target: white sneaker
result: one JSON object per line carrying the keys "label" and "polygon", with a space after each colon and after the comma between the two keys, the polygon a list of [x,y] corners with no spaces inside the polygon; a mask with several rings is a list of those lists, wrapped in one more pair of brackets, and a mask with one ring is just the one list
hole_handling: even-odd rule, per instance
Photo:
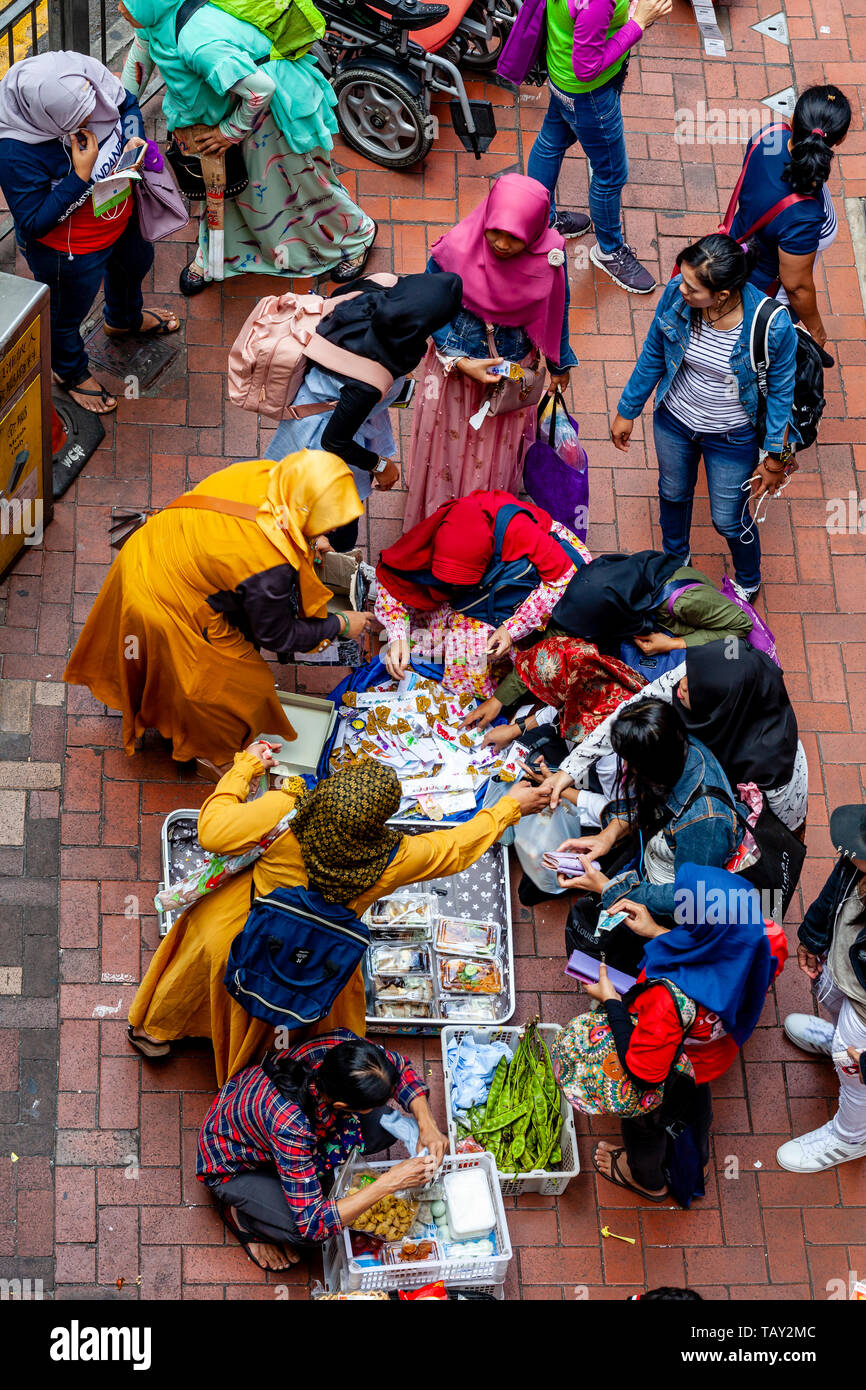
{"label": "white sneaker", "polygon": [[829,1121],[821,1128],[784,1143],[777,1151],[776,1160],[783,1169],[794,1172],[816,1172],[859,1158],[866,1157],[866,1142],[855,1145],[839,1139],[835,1132],[833,1122]]}
{"label": "white sneaker", "polygon": [[784,1033],[795,1045],[805,1051],[828,1056],[832,1055],[832,1042],[835,1030],[832,1023],[814,1015],[795,1013],[787,1016],[784,1021]]}

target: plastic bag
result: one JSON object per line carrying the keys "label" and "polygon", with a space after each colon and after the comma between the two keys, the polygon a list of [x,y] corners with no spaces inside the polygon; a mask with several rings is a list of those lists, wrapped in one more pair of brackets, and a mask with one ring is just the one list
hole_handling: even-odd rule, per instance
{"label": "plastic bag", "polygon": [[[416,1157],[419,1135],[419,1127],[416,1121],[411,1117],[394,1108],[390,1108],[385,1110],[380,1119],[380,1126],[404,1144],[410,1157]],[[425,1147],[422,1152],[426,1154],[429,1150]]]}
{"label": "plastic bag", "polygon": [[563,841],[570,838],[578,838],[581,834],[580,812],[571,802],[564,800],[551,812],[539,812],[533,815],[522,817],[516,828],[514,846],[523,871],[542,892],[561,895],[564,890],[558,885],[556,872],[543,865],[542,858],[545,853],[556,850]]}
{"label": "plastic bag", "polygon": [[[580,445],[576,426],[565,409],[559,409],[555,413],[552,445],[564,463],[582,472],[587,466],[587,455]],[[555,410],[556,398],[551,396],[540,417],[538,432],[540,436],[547,437],[550,425],[550,420]]]}
{"label": "plastic bag", "polygon": [[490,1089],[493,1077],[500,1060],[504,1056],[511,1062],[512,1050],[504,1042],[477,1043],[471,1033],[466,1033],[459,1042],[453,1038],[449,1043],[447,1053],[451,1085],[452,1110],[456,1113],[465,1113],[471,1106],[483,1103]]}

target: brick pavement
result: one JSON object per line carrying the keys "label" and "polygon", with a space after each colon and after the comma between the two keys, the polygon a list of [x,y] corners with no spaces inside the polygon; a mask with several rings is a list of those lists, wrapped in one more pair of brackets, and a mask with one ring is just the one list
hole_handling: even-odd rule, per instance
{"label": "brick pavement", "polygon": [[[184,320],[185,371],[155,394],[122,403],[104,444],[57,510],[43,549],[28,551],[2,589],[0,748],[8,761],[0,773],[0,1114],[3,1191],[18,1219],[0,1228],[3,1274],[42,1279],[58,1298],[306,1298],[318,1264],[267,1279],[227,1239],[194,1177],[194,1136],[215,1085],[209,1055],[191,1045],[160,1070],[129,1054],[123,1017],[158,937],[149,906],[159,869],[159,828],[169,809],[200,804],[206,790],[153,748],[128,761],[120,747],[120,724],[82,690],[58,685],[62,665],[109,564],[106,517],[113,502],[159,506],[225,463],[262,451],[270,432],[224,402],[225,354],[253,301],[273,283],[246,278],[187,302],[175,290],[189,248],[176,240],[157,247],[153,300],[176,309]],[[645,38],[624,95],[632,178],[625,195],[627,234],[643,258],[665,275],[679,246],[711,229],[734,181],[739,145],[674,143],[675,111],[700,103],[739,111],[793,82],[835,81],[849,92],[858,115],[831,181],[841,228],[818,276],[822,311],[840,368],[830,373],[822,440],[764,526],[764,608],[778,639],[810,766],[809,852],[801,892],[808,902],[831,866],[827,808],[863,797],[866,754],[866,624],[862,535],[827,533],[827,501],[863,491],[866,451],[860,440],[866,361],[863,310],[843,200],[866,196],[864,120],[866,0],[788,0],[790,50],[748,27],[776,11],[778,0],[720,11],[734,43],[725,60],[703,59],[690,6],[675,0],[674,17]],[[777,1143],[826,1120],[836,1084],[829,1068],[789,1047],[778,1026],[785,1011],[809,1006],[805,980],[789,964],[740,1063],[715,1086],[714,1171],[707,1197],[689,1212],[645,1207],[584,1171],[561,1200],[529,1196],[508,1205],[516,1256],[506,1285],[510,1297],[562,1300],[582,1285],[592,1298],[621,1298],[644,1285],[688,1282],[712,1299],[822,1298],[853,1269],[866,1274],[866,1162],[804,1178],[775,1168]],[[639,427],[629,456],[616,455],[606,438],[608,417],[650,322],[654,299],[631,299],[587,268],[572,272],[572,337],[583,365],[574,375],[574,400],[591,466],[591,549],[631,549],[657,543],[654,462]],[[522,168],[545,107],[543,94],[489,89],[501,134],[478,164],[460,152],[447,120],[423,172],[386,173],[342,148],[346,184],[381,225],[371,269],[422,270],[432,240],[479,201],[492,175]],[[518,1017],[566,1022],[577,1004],[562,975],[562,909],[516,910]],[[373,495],[363,539],[372,557],[401,531],[403,494]],[[703,498],[697,507],[692,549],[700,566],[720,578],[726,564]],[[586,164],[572,155],[559,188],[563,206],[585,206]],[[279,673],[283,686],[321,693],[333,683],[332,673],[289,667]],[[413,1046],[441,1107],[438,1039]],[[54,1149],[57,975],[60,981],[59,1088]],[[638,1241],[634,1247],[599,1238],[604,1223]],[[589,1129],[581,1124],[581,1162],[589,1169]],[[26,861],[24,894],[12,881]]]}

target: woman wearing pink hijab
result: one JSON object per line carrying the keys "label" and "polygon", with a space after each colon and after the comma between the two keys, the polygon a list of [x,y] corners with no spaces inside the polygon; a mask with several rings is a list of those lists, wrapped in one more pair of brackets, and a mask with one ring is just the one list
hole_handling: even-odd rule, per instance
{"label": "woman wearing pink hijab", "polygon": [[[447,501],[482,488],[518,493],[524,452],[534,433],[534,408],[478,417],[490,388],[501,380],[489,370],[504,360],[533,368],[539,353],[546,361],[552,385],[566,387],[577,360],[568,343],[568,292],[563,236],[550,227],[550,197],[538,181],[515,173],[498,178],[482,204],[434,244],[426,273],[455,272],[463,282],[462,308],[455,318],[435,334],[423,366],[424,380],[415,413],[407,476],[408,498],[404,525],[411,528]],[[491,357],[488,329],[497,355]]]}

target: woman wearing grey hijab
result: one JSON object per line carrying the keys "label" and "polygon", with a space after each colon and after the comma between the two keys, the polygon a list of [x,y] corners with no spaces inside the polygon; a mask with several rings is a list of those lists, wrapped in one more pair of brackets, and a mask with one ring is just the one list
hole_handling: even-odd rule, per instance
{"label": "woman wearing grey hijab", "polygon": [[81,406],[100,415],[115,410],[118,402],[91,376],[80,329],[104,280],[104,329],[109,336],[153,335],[176,332],[180,324],[175,314],[143,308],[142,282],[153,261],[153,246],[142,237],[129,178],[108,178],[126,148],[147,146],[137,101],[98,60],[71,51],[34,55],[15,64],[0,82],[0,185],[15,223],[16,237],[35,279],[49,286],[52,360],[55,381]]}

